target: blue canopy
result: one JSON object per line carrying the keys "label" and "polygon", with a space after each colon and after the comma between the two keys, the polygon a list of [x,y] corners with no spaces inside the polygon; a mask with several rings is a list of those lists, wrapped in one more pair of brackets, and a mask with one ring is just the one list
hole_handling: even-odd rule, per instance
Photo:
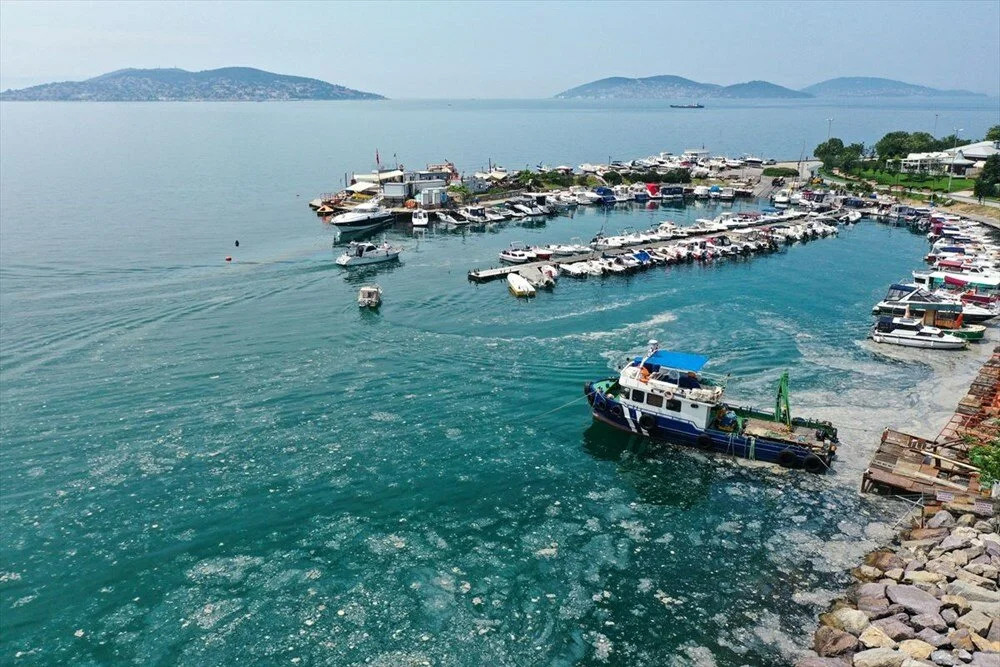
{"label": "blue canopy", "polygon": [[[646,360],[645,366],[656,367],[665,367],[685,371],[699,372],[708,361],[707,357],[700,355],[669,351],[665,350],[658,350]],[[634,363],[638,364],[642,361],[642,357],[636,357]]]}

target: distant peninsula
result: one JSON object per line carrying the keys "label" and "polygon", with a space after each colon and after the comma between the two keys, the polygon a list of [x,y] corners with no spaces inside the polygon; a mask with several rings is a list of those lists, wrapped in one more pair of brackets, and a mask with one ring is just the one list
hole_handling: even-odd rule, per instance
{"label": "distant peninsula", "polygon": [[710,99],[784,99],[824,97],[844,97],[979,96],[983,94],[962,90],[942,90],[883,78],[863,77],[844,77],[832,79],[797,90],[760,80],[724,86],[710,83],[704,83],[673,75],[661,75],[642,78],[613,77],[597,80],[559,93],[554,97],[564,99]]}
{"label": "distant peninsula", "polygon": [[840,77],[814,84],[802,90],[816,97],[867,97],[871,96],[886,97],[900,97],[933,96],[939,97],[954,96],[985,96],[984,94],[963,90],[943,90],[890,79],[873,77]]}
{"label": "distant peninsula", "polygon": [[660,99],[749,98],[809,98],[810,94],[797,91],[764,81],[754,81],[727,86],[699,82],[673,75],[662,75],[642,78],[611,77],[585,84],[557,94],[556,98],[568,99],[579,98],[614,99]]}
{"label": "distant peninsula", "polygon": [[289,101],[312,100],[378,100],[386,98],[377,94],[360,91],[310,78],[277,74],[246,67],[230,67],[196,72],[176,68],[164,69],[122,69],[79,82],[59,82],[0,92],[0,101],[115,101]]}

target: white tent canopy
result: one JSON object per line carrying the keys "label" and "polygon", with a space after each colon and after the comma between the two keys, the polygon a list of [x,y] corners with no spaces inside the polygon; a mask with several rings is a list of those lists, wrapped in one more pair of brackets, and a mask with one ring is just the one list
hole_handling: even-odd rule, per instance
{"label": "white tent canopy", "polygon": [[357,182],[347,187],[346,190],[352,192],[357,193],[369,191],[373,190],[377,190],[377,184],[368,182]]}

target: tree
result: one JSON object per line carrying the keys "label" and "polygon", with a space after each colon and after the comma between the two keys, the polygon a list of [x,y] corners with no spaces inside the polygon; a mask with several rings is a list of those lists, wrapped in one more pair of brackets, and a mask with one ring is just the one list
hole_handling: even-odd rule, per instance
{"label": "tree", "polygon": [[1000,125],[993,125],[987,132],[985,138],[986,141],[1000,141]]}
{"label": "tree", "polygon": [[843,148],[838,156],[838,160],[841,168],[845,171],[849,171],[858,165],[860,159],[864,152],[864,147],[862,143],[854,143]]}
{"label": "tree", "polygon": [[896,131],[885,134],[874,146],[878,155],[883,160],[888,158],[903,157],[909,152],[909,133],[902,131]]}
{"label": "tree", "polygon": [[621,174],[615,171],[609,171],[604,174],[603,178],[606,183],[610,185],[617,185],[622,183],[623,179]]}
{"label": "tree", "polygon": [[825,168],[832,169],[840,166],[839,157],[844,148],[844,145],[841,139],[834,137],[818,145],[813,152],[815,156],[823,162]]}
{"label": "tree", "polygon": [[1000,154],[996,154],[991,156],[986,160],[983,168],[974,185],[974,194],[978,197],[993,197],[997,196],[1000,189]]}

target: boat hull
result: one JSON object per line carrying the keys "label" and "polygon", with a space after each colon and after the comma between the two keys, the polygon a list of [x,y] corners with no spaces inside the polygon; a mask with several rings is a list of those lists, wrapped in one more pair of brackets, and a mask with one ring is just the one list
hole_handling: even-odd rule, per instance
{"label": "boat hull", "polygon": [[385,255],[380,255],[357,257],[352,257],[344,255],[337,258],[336,263],[341,266],[346,267],[351,267],[396,261],[400,254],[396,252]]}
{"label": "boat hull", "polygon": [[[873,309],[873,315],[881,315],[899,317],[903,317],[907,316],[907,307],[898,305],[891,305],[885,302],[876,305]],[[963,320],[968,323],[973,324],[979,324],[994,319],[996,315],[989,313],[963,313]],[[914,308],[910,312],[916,316],[921,317],[925,311]]]}
{"label": "boat hull", "polygon": [[907,337],[887,335],[883,333],[876,332],[871,335],[874,342],[904,347],[927,349],[956,350],[963,350],[967,345],[967,340],[954,341],[950,341],[928,338]]}
{"label": "boat hull", "polygon": [[753,460],[775,463],[792,468],[804,468],[810,472],[823,473],[831,466],[833,453],[821,455],[808,448],[786,442],[760,437],[747,436],[715,429],[702,429],[690,422],[651,413],[642,413],[633,407],[627,406],[597,390],[594,383],[586,383],[584,392],[591,407],[593,418],[626,432],[655,440],[694,448],[706,452],[725,454]]}

